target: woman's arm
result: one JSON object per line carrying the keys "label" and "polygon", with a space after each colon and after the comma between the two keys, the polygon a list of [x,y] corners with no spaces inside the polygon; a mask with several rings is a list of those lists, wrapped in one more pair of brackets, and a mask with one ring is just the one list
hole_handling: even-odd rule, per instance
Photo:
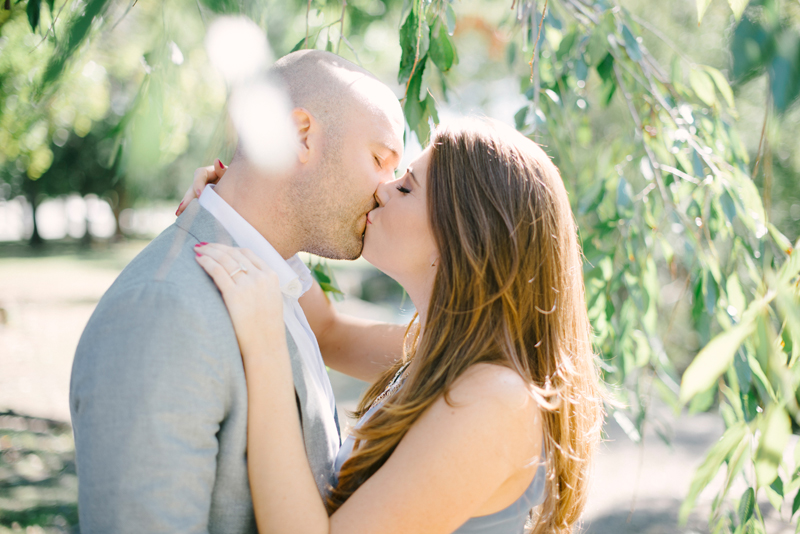
{"label": "woman's arm", "polygon": [[[372,383],[389,367],[402,356],[403,342],[406,326],[362,319],[337,313],[335,309],[316,281],[312,288],[299,299],[301,305],[311,328],[318,342],[323,360],[327,366],[350,376]],[[199,168],[195,171],[192,184],[185,194],[176,212],[176,216],[181,214],[193,199],[197,198],[207,184],[216,184],[228,169],[218,158],[212,166]]]}
{"label": "woman's arm", "polygon": [[358,318],[338,313],[317,282],[299,300],[311,328],[317,338],[322,356],[327,366],[340,372],[368,382],[373,382],[402,355],[403,343],[406,326]]}
{"label": "woman's arm", "polygon": [[[523,380],[509,369],[487,364],[476,365],[457,381],[451,392],[452,406],[440,398],[414,424],[386,463],[329,519],[316,487],[305,453],[292,384],[291,368],[283,327],[282,300],[276,277],[253,253],[216,245],[198,248],[203,255],[197,259],[219,286],[230,312],[244,360],[248,386],[248,468],[258,529],[263,534],[359,534],[386,533],[448,534],[472,516],[495,512],[514,502],[530,482],[537,468],[531,462],[541,451],[541,418]],[[249,273],[229,276],[241,262],[247,266]]]}

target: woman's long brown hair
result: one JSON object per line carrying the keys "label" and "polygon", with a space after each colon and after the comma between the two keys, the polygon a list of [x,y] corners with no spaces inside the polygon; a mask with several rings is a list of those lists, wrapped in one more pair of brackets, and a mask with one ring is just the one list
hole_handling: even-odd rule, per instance
{"label": "woman's long brown hair", "polygon": [[[427,183],[427,199],[430,223],[440,255],[423,335],[409,352],[412,359],[404,386],[354,433],[357,440],[353,455],[342,465],[338,485],[327,498],[331,513],[384,464],[408,430],[427,408],[440,398],[469,367],[482,361],[512,367],[531,385],[531,392],[542,408],[548,474],[544,502],[533,514],[533,532],[569,533],[579,518],[585,503],[592,455],[599,438],[603,412],[585,302],[581,259],[576,228],[566,191],[557,169],[539,146],[507,126],[489,120],[473,120],[435,130]],[[392,378],[403,361],[387,371],[365,394],[356,413],[362,416]]]}

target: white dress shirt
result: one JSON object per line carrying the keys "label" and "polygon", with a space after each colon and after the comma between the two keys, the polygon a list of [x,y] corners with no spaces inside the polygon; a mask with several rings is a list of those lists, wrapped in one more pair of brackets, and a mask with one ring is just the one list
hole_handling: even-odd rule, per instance
{"label": "white dress shirt", "polygon": [[318,344],[298,300],[313,284],[310,270],[297,255],[285,260],[261,234],[214,191],[214,184],[206,186],[199,199],[200,205],[212,214],[231,236],[239,247],[249,249],[265,262],[278,276],[284,301],[284,321],[296,344],[302,359],[306,366],[311,369],[316,383],[308,387],[316,387],[330,402],[330,418],[335,419],[336,408],[334,396]]}

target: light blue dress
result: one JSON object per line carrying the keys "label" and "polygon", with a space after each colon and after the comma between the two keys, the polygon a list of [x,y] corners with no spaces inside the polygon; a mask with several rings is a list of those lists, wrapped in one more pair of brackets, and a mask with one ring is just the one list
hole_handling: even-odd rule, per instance
{"label": "light blue dress", "polygon": [[[544,462],[542,462],[539,467],[531,484],[521,496],[513,503],[504,509],[492,514],[470,518],[452,534],[522,534],[531,509],[537,505],[543,503],[546,472]],[[353,451],[355,440],[351,433],[344,441],[338,453],[335,463],[335,471],[337,475],[345,461],[349,458]],[[370,408],[358,422],[354,428],[358,428],[376,412],[383,405],[380,403]]]}

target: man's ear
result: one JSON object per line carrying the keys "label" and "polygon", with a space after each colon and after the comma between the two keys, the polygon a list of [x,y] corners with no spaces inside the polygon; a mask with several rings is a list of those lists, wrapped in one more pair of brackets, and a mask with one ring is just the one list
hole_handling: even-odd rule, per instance
{"label": "man's ear", "polygon": [[298,158],[301,163],[307,163],[311,158],[312,151],[315,147],[318,133],[318,124],[310,113],[305,108],[295,108],[292,112],[292,117],[296,126],[299,144],[298,153]]}

